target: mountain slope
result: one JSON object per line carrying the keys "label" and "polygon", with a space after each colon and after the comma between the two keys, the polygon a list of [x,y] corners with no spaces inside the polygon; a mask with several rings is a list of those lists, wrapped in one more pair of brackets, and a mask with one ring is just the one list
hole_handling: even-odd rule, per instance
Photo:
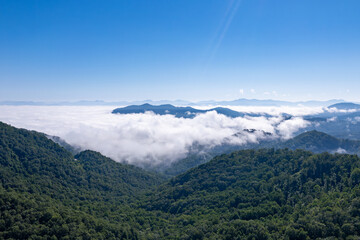
{"label": "mountain slope", "polygon": [[84,151],[74,157],[66,150],[50,140],[43,134],[15,128],[0,122],[0,239],[326,239],[358,239],[360,235],[360,159],[356,155],[334,154],[314,154],[303,150],[275,149],[244,150],[218,156],[209,162],[192,169],[158,186],[163,181],[161,177],[132,166],[117,163],[94,151]]}
{"label": "mountain slope", "polygon": [[314,153],[320,153],[324,152],[335,153],[343,153],[356,154],[360,155],[360,141],[343,139],[339,139],[327,134],[313,130],[298,135],[288,140],[284,141],[277,139],[271,139],[263,140],[257,143],[242,145],[232,145],[224,144],[208,149],[199,147],[198,153],[193,149],[191,153],[185,158],[179,160],[159,171],[169,176],[174,176],[183,173],[192,168],[209,161],[215,156],[223,154],[228,154],[232,152],[247,149],[275,148],[278,149],[288,148],[293,150],[300,149],[310,151]]}
{"label": "mountain slope", "polygon": [[297,149],[301,149],[311,151],[315,153],[328,152],[332,153],[337,152],[343,153],[360,154],[360,141],[343,139],[339,139],[322,132],[314,131],[309,131],[301,134],[283,143],[278,145],[279,148],[289,148],[294,150]]}
{"label": "mountain slope", "polygon": [[283,148],[298,149],[302,149],[314,152],[323,152],[327,151],[330,152],[335,151],[341,147],[341,140],[327,134],[313,130],[314,131],[309,131],[301,134],[287,141],[280,146]]}
{"label": "mountain slope", "polygon": [[268,149],[270,150],[246,150],[216,157],[211,161],[174,178],[166,184],[160,187],[159,192],[148,196],[148,201],[143,204],[143,208],[153,211],[157,210],[177,216],[179,228],[183,228],[182,232],[191,238],[234,239],[318,239],[328,238],[345,239],[357,239],[360,235],[360,193],[360,159],[354,155],[332,155],[327,153],[315,155],[301,150],[294,151]]}
{"label": "mountain slope", "polygon": [[[160,177],[145,171],[139,168],[118,163],[99,154],[94,152],[88,151],[78,154],[78,161],[75,160],[71,153],[66,150],[47,138],[44,134],[21,129],[17,129],[5,124],[0,123],[0,159],[1,169],[0,169],[2,184],[4,187],[16,185],[15,186],[27,188],[28,185],[35,184],[42,187],[42,191],[50,194],[58,191],[69,192],[64,188],[73,188],[81,190],[92,190],[94,187],[101,191],[101,185],[104,181],[99,178],[94,178],[94,172],[106,178],[116,179],[117,183],[116,192],[110,192],[116,194],[126,194],[148,188],[162,181]],[[111,169],[111,171],[101,172],[99,166],[101,161],[101,167]],[[31,181],[17,181],[19,177],[31,178]],[[143,181],[139,185],[139,177]]]}
{"label": "mountain slope", "polygon": [[[219,145],[211,148],[204,146],[194,146],[191,150],[187,157],[174,162],[162,169],[158,169],[159,172],[168,176],[173,177],[177,175],[181,174],[187,171],[192,168],[196,167],[200,165],[208,162],[216,156],[223,154],[228,154],[232,152],[247,149],[254,149],[267,148],[277,146],[281,143],[275,139],[270,138],[268,139],[264,139],[256,143],[250,143],[242,145],[224,144]],[[246,129],[243,131],[247,131]]]}
{"label": "mountain slope", "polygon": [[136,194],[141,190],[146,190],[162,182],[163,178],[155,174],[143,170],[137,167],[130,165],[121,164],[112,160],[112,159],[106,157],[97,152],[87,150],[75,155],[75,160],[76,158],[78,163],[83,168],[87,176],[89,185],[94,189],[102,189],[103,191],[118,192],[117,194],[124,195],[132,195]]}
{"label": "mountain slope", "polygon": [[311,124],[307,127],[302,130],[304,131],[309,131],[313,130],[320,131],[338,138],[356,140],[360,140],[360,106],[359,104],[343,102],[331,105],[325,108],[323,112],[316,114],[304,116],[304,119],[309,121]]}
{"label": "mountain slope", "polygon": [[338,103],[328,106],[328,108],[337,108],[339,110],[347,110],[356,109],[360,109],[360,105],[358,104],[353,103],[349,102],[345,102],[343,103]]}
{"label": "mountain slope", "polygon": [[138,232],[134,230],[136,213],[131,209],[130,204],[136,200],[133,196],[149,190],[163,181],[162,177],[145,171],[139,168],[118,163],[95,152],[87,151],[78,154],[75,160],[72,154],[49,139],[44,134],[22,129],[17,129],[0,122],[0,239],[11,238],[15,239],[54,238],[70,237],[70,239],[115,239],[126,238],[133,239],[138,237]]}

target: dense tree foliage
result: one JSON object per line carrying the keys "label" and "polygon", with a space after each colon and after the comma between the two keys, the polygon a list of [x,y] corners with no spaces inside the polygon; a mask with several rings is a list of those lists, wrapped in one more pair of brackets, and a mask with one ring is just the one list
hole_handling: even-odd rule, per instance
{"label": "dense tree foliage", "polygon": [[321,153],[315,154],[303,150],[275,149],[244,150],[218,156],[209,162],[192,169],[166,182],[162,177],[135,167],[115,162],[94,151],[84,151],[75,156],[49,139],[43,134],[14,128],[0,122],[0,239],[360,239],[360,159],[355,155]]}
{"label": "dense tree foliage", "polygon": [[339,139],[322,132],[319,132],[314,130],[312,131],[306,132],[299,135],[278,145],[282,148],[289,148],[294,150],[297,149],[302,149],[317,153],[326,152],[334,152],[338,151],[343,152],[354,154],[360,154],[360,141],[357,140]]}
{"label": "dense tree foliage", "polygon": [[[163,181],[162,177],[133,166],[121,164],[92,151],[85,151],[75,156],[49,139],[43,134],[22,129],[16,129],[0,122],[0,198],[1,202],[0,238],[33,239],[52,237],[75,239],[80,236],[84,238],[104,239],[126,237],[133,239],[138,233],[130,226],[131,220],[126,213],[132,211],[130,203],[136,201],[132,196],[145,190],[149,190]],[[70,234],[59,235],[55,229],[65,227]]]}
{"label": "dense tree foliage", "polygon": [[[248,149],[253,149],[272,148],[279,149],[288,148],[293,150],[300,149],[306,150],[315,153],[319,153],[328,152],[332,153],[339,152],[360,155],[360,141],[336,138],[325,133],[313,130],[298,135],[288,140],[282,140],[270,138],[261,141],[257,143],[250,143],[243,145],[238,145],[224,144],[216,146],[212,148],[207,148],[203,146],[195,145],[190,149],[191,154],[190,154],[185,158],[175,162],[163,169],[160,169],[160,172],[169,176],[175,176],[185,172],[191,168],[198,166],[209,161],[215,156],[236,151]],[[254,130],[248,130],[249,133]]]}
{"label": "dense tree foliage", "polygon": [[247,238],[254,239],[311,239],[331,237],[342,238],[353,236],[360,236],[360,220],[359,216],[360,192],[359,184],[360,180],[360,159],[355,155],[345,155],[324,153],[315,155],[302,150],[291,151],[287,150],[261,149],[263,150],[246,150],[216,157],[211,161],[174,178],[166,184],[160,187],[158,194],[150,194],[147,202],[142,206],[150,211],[159,210],[179,217],[179,221],[186,216],[192,227],[183,226],[191,235],[196,228],[196,233],[206,238],[242,239]]}

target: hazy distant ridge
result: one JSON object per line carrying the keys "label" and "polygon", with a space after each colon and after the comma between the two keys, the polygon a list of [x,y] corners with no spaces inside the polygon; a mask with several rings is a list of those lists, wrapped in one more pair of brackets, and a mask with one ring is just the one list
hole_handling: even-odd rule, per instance
{"label": "hazy distant ridge", "polygon": [[179,118],[192,118],[199,114],[208,112],[212,111],[216,111],[217,113],[222,114],[229,117],[238,117],[246,115],[244,114],[227,108],[223,108],[219,107],[206,110],[201,110],[190,107],[176,107],[172,105],[168,104],[158,106],[149,104],[144,104],[142,105],[131,105],[126,107],[114,109],[112,112],[114,114],[133,114],[144,113],[150,111],[160,115],[164,115],[169,114]]}
{"label": "hazy distant ridge", "polygon": [[215,106],[222,105],[227,106],[296,106],[300,105],[309,106],[324,106],[324,107],[335,104],[345,102],[341,99],[333,99],[325,101],[318,101],[314,100],[293,102],[289,101],[285,101],[266,99],[268,100],[251,99],[247,99],[243,98],[240,99],[225,101],[208,100],[204,101],[193,102],[185,100],[151,100],[129,101],[104,101],[100,100],[90,101],[85,100],[79,101],[55,101],[51,102],[43,101],[0,101],[0,105],[9,105],[14,106],[20,105],[43,106],[121,106],[136,105],[147,104],[145,103],[156,105],[171,104],[177,106],[206,106],[210,105]]}

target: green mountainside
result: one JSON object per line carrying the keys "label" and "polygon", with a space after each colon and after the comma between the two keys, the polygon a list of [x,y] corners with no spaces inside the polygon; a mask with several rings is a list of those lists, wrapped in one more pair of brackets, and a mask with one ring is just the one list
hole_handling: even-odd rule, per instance
{"label": "green mountainside", "polygon": [[326,153],[316,155],[302,150],[284,150],[246,150],[216,157],[211,161],[174,178],[166,184],[161,186],[158,193],[149,195],[148,201],[142,206],[151,211],[158,210],[178,216],[181,224],[177,228],[185,228],[188,234],[199,238],[224,239],[313,239],[331,237],[338,239],[344,239],[350,235],[359,236],[360,232],[360,190],[359,186],[360,178],[360,159],[354,155],[333,155]]}
{"label": "green mountainside", "polygon": [[[67,194],[69,198],[78,198],[79,193],[87,195],[87,191],[91,191],[89,198],[96,199],[98,194],[94,195],[92,190],[108,192],[114,195],[125,197],[138,191],[146,189],[161,182],[162,178],[157,175],[145,171],[140,168],[129,165],[121,164],[103,156],[99,153],[91,151],[85,151],[74,156],[66,150],[47,138],[44,134],[22,129],[17,129],[4,124],[0,123],[0,145],[1,183],[4,188],[14,187],[22,189],[26,191],[40,192],[48,194],[56,194],[60,193]],[[31,189],[34,185],[41,187],[41,189]],[[72,191],[67,190],[76,190],[76,193]]]}
{"label": "green mountainside", "polygon": [[274,149],[244,150],[218,156],[208,162],[166,181],[162,176],[131,166],[118,163],[94,151],[84,151],[75,156],[49,139],[44,134],[16,128],[0,123],[0,239],[360,239],[360,159],[357,155],[323,153],[317,154],[302,150]]}
{"label": "green mountainside", "polygon": [[[23,239],[32,238],[36,239],[40,236],[58,238],[70,235],[70,239],[80,238],[107,239],[114,239],[124,236],[134,237],[136,235],[127,221],[117,221],[129,217],[123,214],[128,211],[134,195],[152,188],[163,181],[162,177],[145,171],[137,167],[121,164],[92,151],[86,151],[74,156],[66,150],[47,138],[44,134],[16,128],[0,123],[0,191],[1,201],[0,226],[0,239],[5,238]],[[108,215],[118,214],[110,221]]]}
{"label": "green mountainside", "polygon": [[346,153],[355,154],[360,154],[360,141],[357,140],[339,139],[325,133],[312,130],[314,131],[309,131],[301,134],[279,145],[282,147],[280,148],[301,149],[311,151],[315,153],[328,152],[334,152],[338,151]]}
{"label": "green mountainside", "polygon": [[174,176],[183,173],[192,168],[209,161],[215,156],[236,151],[247,149],[273,148],[278,149],[288,148],[293,150],[300,149],[306,150],[315,153],[329,152],[330,153],[347,153],[360,155],[360,141],[356,140],[339,139],[325,133],[312,130],[298,135],[288,140],[284,141],[274,139],[262,141],[255,143],[237,146],[235,145],[224,144],[210,149],[200,149],[201,154],[192,153],[185,158],[172,163],[169,167],[159,172],[169,176]]}

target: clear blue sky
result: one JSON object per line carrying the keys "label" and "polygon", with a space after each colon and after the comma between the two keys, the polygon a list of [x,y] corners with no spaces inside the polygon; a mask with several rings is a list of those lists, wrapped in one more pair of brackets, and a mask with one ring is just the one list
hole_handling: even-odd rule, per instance
{"label": "clear blue sky", "polygon": [[242,98],[298,100],[343,98],[352,101],[360,101],[360,0],[354,0],[214,0],[119,0],[115,1],[71,0],[52,1],[46,0],[0,0],[0,100],[69,101],[98,99],[108,101],[154,99],[220,100]]}

